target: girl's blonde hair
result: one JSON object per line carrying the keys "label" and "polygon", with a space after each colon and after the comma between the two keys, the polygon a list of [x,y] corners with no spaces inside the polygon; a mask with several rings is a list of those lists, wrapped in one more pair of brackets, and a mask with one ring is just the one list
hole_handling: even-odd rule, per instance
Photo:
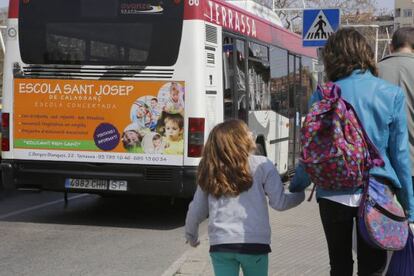
{"label": "girl's blonde hair", "polygon": [[213,128],[204,147],[201,160],[198,168],[197,177],[198,184],[202,190],[216,197],[225,196],[237,196],[242,192],[248,190],[252,185],[252,177],[249,166],[248,159],[249,156],[255,148],[255,144],[252,139],[251,134],[246,124],[240,120],[230,120],[219,124]]}

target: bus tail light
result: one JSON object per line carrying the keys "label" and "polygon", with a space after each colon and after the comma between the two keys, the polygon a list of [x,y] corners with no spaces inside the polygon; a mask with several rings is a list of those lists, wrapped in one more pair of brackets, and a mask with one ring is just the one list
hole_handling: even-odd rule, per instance
{"label": "bus tail light", "polygon": [[18,18],[19,1],[20,0],[10,0],[9,3],[8,19],[9,18]]}
{"label": "bus tail light", "polygon": [[1,147],[1,150],[4,151],[9,151],[10,149],[9,129],[10,123],[9,113],[3,113],[1,114],[2,122],[1,124],[2,128]]}
{"label": "bus tail light", "polygon": [[189,123],[188,144],[188,157],[200,157],[201,155],[204,142],[205,118],[189,118]]}

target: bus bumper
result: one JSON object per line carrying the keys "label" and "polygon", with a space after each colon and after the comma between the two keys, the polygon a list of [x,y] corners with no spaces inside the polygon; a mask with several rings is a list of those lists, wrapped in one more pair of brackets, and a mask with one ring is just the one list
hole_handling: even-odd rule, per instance
{"label": "bus bumper", "polygon": [[[196,175],[197,167],[193,166],[161,166],[114,164],[87,163],[65,162],[32,161],[24,160],[5,160],[3,159],[1,163],[3,185],[7,189],[15,189],[24,188],[55,191],[82,193],[111,194],[150,195],[169,196],[187,198],[192,197],[196,189]],[[124,181],[128,182],[126,191],[117,191],[106,189],[105,190],[64,188],[66,179],[90,179]]]}

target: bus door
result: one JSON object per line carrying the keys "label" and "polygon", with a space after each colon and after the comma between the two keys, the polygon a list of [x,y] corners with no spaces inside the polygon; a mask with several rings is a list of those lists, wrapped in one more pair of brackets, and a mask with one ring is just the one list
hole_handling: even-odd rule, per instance
{"label": "bus door", "polygon": [[288,56],[288,99],[289,113],[288,111],[289,119],[289,134],[288,169],[289,172],[293,171],[299,157],[300,149],[300,135],[301,117],[302,117],[300,108],[302,87],[301,73],[301,57],[297,56],[293,54],[289,53]]}
{"label": "bus door", "polygon": [[243,120],[247,123],[247,102],[246,79],[247,61],[245,53],[246,51],[246,44],[244,40],[236,37],[229,34],[223,33],[223,93],[224,115],[224,120],[236,118]]}

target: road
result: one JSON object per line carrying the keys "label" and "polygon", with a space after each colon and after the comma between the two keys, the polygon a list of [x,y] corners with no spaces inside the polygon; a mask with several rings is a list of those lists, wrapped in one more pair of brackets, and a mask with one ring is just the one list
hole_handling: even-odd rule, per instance
{"label": "road", "polygon": [[[6,194],[0,190],[0,275],[138,275],[160,275],[187,250],[188,246],[184,244],[183,233],[184,220],[188,202],[179,201],[172,205],[168,199],[132,197],[102,198],[96,195],[80,194],[69,194],[69,204],[65,207],[62,193],[46,192],[20,191]],[[206,232],[205,222],[200,233]]]}

